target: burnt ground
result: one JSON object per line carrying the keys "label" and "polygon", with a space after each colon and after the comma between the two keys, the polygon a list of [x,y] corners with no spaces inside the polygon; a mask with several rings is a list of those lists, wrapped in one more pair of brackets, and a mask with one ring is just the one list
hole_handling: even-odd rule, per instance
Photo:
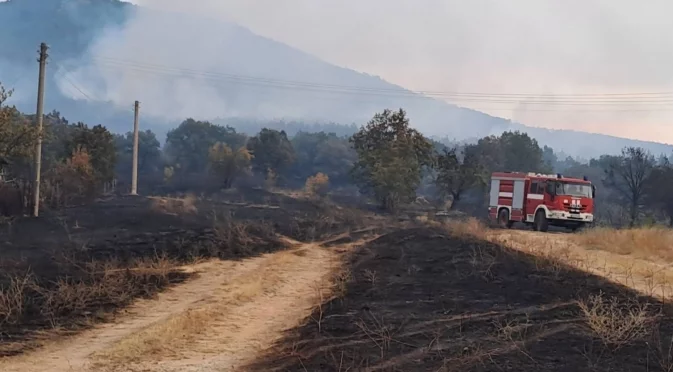
{"label": "burnt ground", "polygon": [[[211,229],[230,220],[266,227],[274,232],[300,240],[314,239],[362,224],[362,213],[324,201],[301,199],[254,189],[248,189],[240,192],[233,191],[208,198],[185,196],[177,198],[166,207],[155,198],[126,196],[105,198],[90,205],[67,208],[59,211],[43,211],[39,219],[23,218],[0,227],[0,248],[5,256],[10,252],[19,252],[23,255],[29,255],[34,247],[42,251],[45,245],[52,246],[75,240],[84,245],[94,242],[115,241],[151,234],[183,230]],[[180,200],[186,200],[186,205],[181,205]]]}
{"label": "burnt ground", "polygon": [[0,356],[16,354],[38,346],[46,330],[70,333],[89,326],[97,322],[110,320],[117,311],[139,297],[150,297],[163,288],[187,279],[188,275],[176,269],[180,265],[204,258],[241,259],[286,248],[285,236],[304,241],[327,237],[358,228],[363,222],[363,214],[322,201],[308,200],[257,190],[246,190],[242,192],[231,192],[207,199],[189,196],[173,200],[129,196],[102,199],[91,205],[68,208],[60,211],[44,211],[40,218],[20,218],[0,226]]}
{"label": "burnt ground", "polygon": [[[301,328],[291,330],[269,355],[250,366],[250,370],[267,371],[669,371],[673,369],[671,308],[648,298],[640,297],[629,289],[557,263],[470,238],[451,236],[445,229],[421,227],[400,230],[385,235],[359,248],[352,258],[350,271],[340,276],[344,285],[342,293],[337,280],[337,297],[316,310]],[[579,304],[587,305],[584,312]]]}

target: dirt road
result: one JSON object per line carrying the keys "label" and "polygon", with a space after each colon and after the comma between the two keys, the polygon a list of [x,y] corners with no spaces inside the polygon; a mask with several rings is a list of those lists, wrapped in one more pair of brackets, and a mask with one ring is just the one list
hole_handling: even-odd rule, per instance
{"label": "dirt road", "polygon": [[159,295],[155,300],[139,300],[113,323],[102,325],[67,340],[48,345],[38,351],[17,357],[0,360],[0,370],[9,372],[52,371],[232,371],[271,345],[281,336],[283,331],[294,327],[311,314],[312,307],[329,296],[331,273],[339,267],[339,248],[322,248],[316,244],[297,244],[293,249],[241,261],[211,261],[184,268],[197,272],[196,278]]}

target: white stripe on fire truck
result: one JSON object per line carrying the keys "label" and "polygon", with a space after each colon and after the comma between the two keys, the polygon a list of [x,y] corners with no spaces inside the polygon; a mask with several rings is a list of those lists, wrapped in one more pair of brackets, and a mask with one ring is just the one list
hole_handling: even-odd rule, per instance
{"label": "white stripe on fire truck", "polygon": [[509,197],[509,198],[513,197],[513,193],[511,192],[499,192],[499,197]]}
{"label": "white stripe on fire truck", "polygon": [[527,199],[536,200],[543,200],[544,198],[543,194],[528,194]]}

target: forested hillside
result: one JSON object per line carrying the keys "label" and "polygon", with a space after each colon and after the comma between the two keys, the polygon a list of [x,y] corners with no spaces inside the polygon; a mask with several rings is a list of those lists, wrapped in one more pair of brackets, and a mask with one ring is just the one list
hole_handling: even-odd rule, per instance
{"label": "forested hillside", "polygon": [[37,72],[36,51],[40,42],[45,41],[50,45],[46,100],[46,111],[57,110],[67,117],[89,123],[103,124],[115,132],[126,132],[131,126],[133,100],[142,101],[142,125],[163,137],[169,129],[189,117],[221,123],[236,122],[240,132],[256,127],[271,126],[280,121],[299,123],[334,123],[361,126],[374,113],[388,107],[404,107],[418,129],[427,135],[456,140],[475,140],[484,136],[511,130],[525,131],[544,145],[548,145],[566,153],[587,158],[607,153],[616,154],[625,146],[643,147],[655,154],[669,154],[671,146],[569,131],[554,131],[528,127],[503,119],[417,95],[374,76],[335,66],[281,43],[261,37],[242,27],[222,22],[144,9],[116,0],[77,1],[73,0],[12,0],[0,4],[0,20],[5,28],[0,38],[0,81],[9,88],[16,88],[11,102],[27,113],[33,111]]}
{"label": "forested hillside", "polygon": [[[582,163],[539,143],[525,132],[509,131],[481,138],[470,144],[428,138],[416,129],[405,110],[385,110],[377,113],[361,128],[326,124],[309,126],[293,122],[277,122],[274,126],[282,130],[264,127],[262,123],[237,123],[246,130],[189,118],[168,131],[165,142],[150,130],[142,130],[139,140],[139,165],[140,193],[159,194],[180,192],[211,193],[234,187],[262,186],[267,187],[303,188],[311,194],[323,194],[330,190],[351,193],[357,191],[383,208],[393,210],[421,195],[429,199],[449,201],[451,206],[475,215],[484,215],[489,176],[492,171],[558,172],[577,177],[587,176],[598,186],[597,215],[602,224],[619,225],[671,220],[673,204],[661,185],[673,183],[673,168],[667,156],[657,157],[643,148],[626,146],[619,155],[603,155]],[[80,122],[71,123],[56,110],[45,117],[46,131],[43,154],[43,203],[51,209],[90,201],[103,193],[114,192],[127,193],[129,189],[133,141],[131,133],[115,134],[105,125]],[[10,94],[3,92],[0,96],[0,170],[3,177],[0,205],[3,214],[19,213],[29,207],[32,193],[31,158],[36,136],[34,117],[5,104]]]}

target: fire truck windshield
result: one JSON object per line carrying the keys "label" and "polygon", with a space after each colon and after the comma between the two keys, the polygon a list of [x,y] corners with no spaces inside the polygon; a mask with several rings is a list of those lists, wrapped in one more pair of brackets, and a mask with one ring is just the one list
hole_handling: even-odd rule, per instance
{"label": "fire truck windshield", "polygon": [[590,184],[584,184],[564,182],[556,182],[556,195],[565,195],[579,197],[592,198],[592,188]]}

